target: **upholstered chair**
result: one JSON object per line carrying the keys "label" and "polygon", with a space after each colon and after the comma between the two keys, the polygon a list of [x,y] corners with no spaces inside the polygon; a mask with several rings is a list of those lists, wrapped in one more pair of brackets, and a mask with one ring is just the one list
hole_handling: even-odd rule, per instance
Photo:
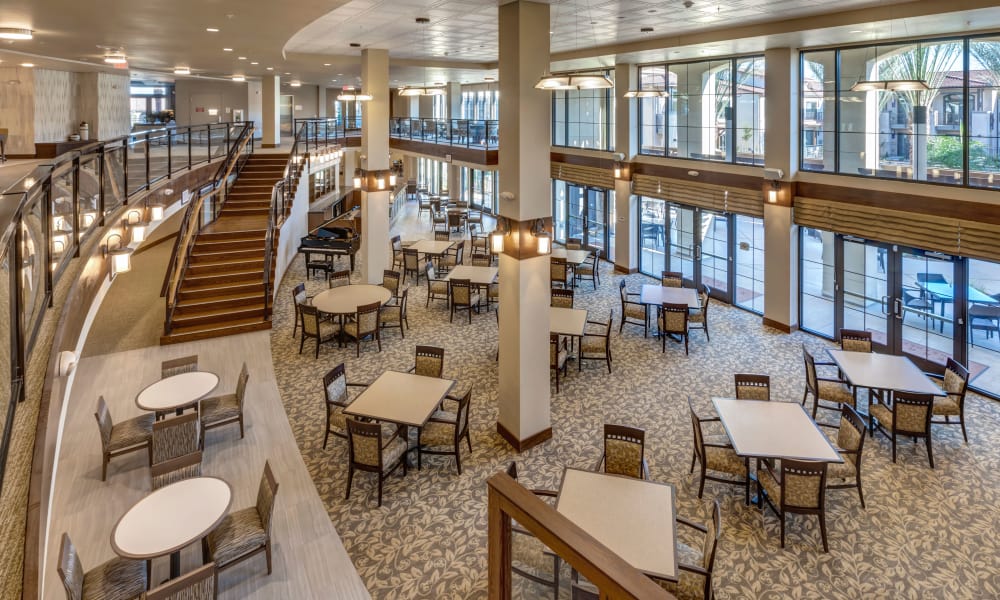
{"label": "upholstered chair", "polygon": [[735,390],[737,399],[770,401],[770,379],[768,375],[746,374],[739,373],[734,375]]}
{"label": "upholstered chair", "polygon": [[[714,500],[711,519],[704,525],[698,524],[681,517],[677,517],[678,539],[676,550],[678,567],[680,577],[677,582],[654,578],[663,588],[670,592],[679,600],[710,600],[713,596],[712,578],[717,550],[722,528],[721,507],[719,500]],[[687,538],[702,538],[693,540],[689,545]]]}
{"label": "upholstered chair", "polygon": [[450,301],[450,288],[447,280],[437,278],[436,271],[431,261],[428,260],[425,265],[425,271],[428,282],[428,289],[427,298],[425,304],[426,308],[431,300],[441,300]]}
{"label": "upholstered chair", "polygon": [[339,332],[339,326],[323,319],[317,308],[311,305],[298,305],[298,311],[303,332],[300,341],[300,345],[299,354],[303,350],[306,339],[313,339],[315,343],[314,358],[318,358],[320,345],[334,339]]}
{"label": "upholstered chair", "polygon": [[568,289],[552,288],[550,291],[550,302],[552,307],[567,308],[573,308],[574,298],[574,292],[572,288]]}
{"label": "upholstered chair", "polygon": [[473,292],[473,288],[469,279],[450,279],[450,286],[451,304],[450,319],[453,323],[454,313],[459,310],[465,310],[468,314],[468,323],[471,324],[471,320],[472,312],[476,305],[478,298]]}
{"label": "upholstered chair", "polygon": [[207,430],[216,428],[235,423],[239,424],[241,440],[244,436],[244,404],[249,376],[247,365],[244,361],[242,366],[234,393],[230,394],[203,399],[200,404],[202,436],[203,440]]}
{"label": "upholstered chair", "polygon": [[604,452],[594,469],[599,471],[603,464],[604,472],[642,479],[650,479],[648,465],[644,457],[644,430],[622,425],[604,424]]}
{"label": "upholstered chair", "polygon": [[[552,589],[555,600],[559,600],[561,559],[532,534],[521,526],[515,520],[512,524],[511,548],[512,556],[511,571],[519,576]],[[532,493],[545,501],[554,502],[558,495],[555,490],[531,489]],[[512,462],[506,473],[513,479],[518,480],[516,463]]]}
{"label": "upholstered chair", "polygon": [[[781,522],[780,531],[781,547],[784,548],[785,536],[785,516],[790,513],[816,515],[819,520],[820,529],[824,552],[828,552],[828,548],[825,519],[825,495],[828,463],[819,461],[805,461],[783,458],[780,462],[780,467],[773,467],[769,461],[760,461],[757,477],[758,494],[778,516]],[[762,492],[766,492],[765,496],[760,496]]]}
{"label": "upholstered chair", "polygon": [[370,304],[358,306],[354,320],[348,322],[343,325],[343,333],[355,340],[356,348],[356,356],[360,358],[360,346],[362,341],[366,338],[370,338],[377,343],[378,351],[381,352],[381,346],[379,320],[380,306],[380,302],[375,302]]}
{"label": "upholstered chair", "polygon": [[65,589],[68,600],[94,600],[139,598],[148,588],[147,570],[145,561],[118,558],[114,558],[85,572],[81,560],[74,545],[67,534],[62,534],[57,571]]}
{"label": "upholstered chair", "polygon": [[267,572],[270,576],[272,569],[272,549],[271,528],[276,497],[279,485],[272,472],[269,462],[265,462],[264,468],[259,487],[255,506],[232,512],[225,517],[216,528],[203,539],[203,563],[214,561],[219,572],[263,552],[266,558]]}
{"label": "upholstered chair", "polygon": [[711,298],[711,290],[708,286],[703,284],[699,293],[699,310],[689,311],[689,329],[700,329],[704,331],[706,336],[706,340],[710,342],[710,337],[708,327],[708,311]]}
{"label": "upholstered chair", "polygon": [[349,455],[349,466],[346,499],[349,499],[355,470],[377,473],[378,479],[378,506],[382,505],[383,486],[384,480],[401,465],[403,477],[407,471],[406,458],[407,442],[397,427],[392,433],[387,433],[380,424],[363,422],[353,418],[347,418],[347,424]]}
{"label": "upholstered chair", "polygon": [[934,468],[932,447],[931,422],[934,399],[931,395],[902,392],[895,392],[891,407],[879,401],[868,408],[870,416],[874,418],[874,430],[880,431],[891,439],[892,449],[892,462],[896,462],[897,438],[923,438],[925,442],[930,467]]}
{"label": "upholstered chair", "polygon": [[152,446],[152,458],[151,469],[152,489],[156,490],[172,483],[201,475],[201,450],[200,419],[198,413],[190,413],[154,423],[151,440]]}
{"label": "upholstered chair", "polygon": [[840,379],[822,378],[818,377],[815,360],[811,353],[803,345],[802,349],[806,376],[806,386],[802,401],[803,406],[811,394],[813,398],[812,418],[816,419],[817,411],[821,408],[840,412],[841,406],[846,405],[856,408],[856,400],[855,391]]}
{"label": "upholstered chair", "polygon": [[693,431],[694,451],[690,472],[693,472],[696,461],[700,466],[700,477],[698,497],[702,497],[705,481],[708,480],[745,487],[745,503],[749,504],[750,479],[749,474],[749,462],[747,458],[738,456],[725,435],[705,436],[702,429],[702,423],[695,410],[692,400],[689,398],[688,402]]}
{"label": "upholstered chair", "polygon": [[645,338],[648,333],[648,317],[646,306],[638,301],[640,297],[640,293],[628,292],[626,289],[626,283],[623,278],[619,284],[623,318],[620,324],[619,333],[621,333],[625,324],[636,325],[642,325]]}
{"label": "upholstered chair", "polygon": [[[932,420],[932,424],[960,425],[965,442],[968,442],[965,419],[964,407],[969,377],[969,371],[962,365],[953,359],[948,357],[944,375],[928,374],[948,395],[944,397],[935,397],[932,415],[944,419]],[[958,419],[952,422],[953,417]]]}
{"label": "upholstered chair", "polygon": [[347,439],[346,422],[346,416],[343,411],[350,405],[360,392],[366,388],[367,384],[347,382],[345,364],[341,362],[325,374],[323,380],[325,399],[326,425],[323,446],[325,450],[330,434]]}
{"label": "upholstered chair", "polygon": [[422,376],[439,378],[443,376],[443,370],[445,351],[443,348],[431,346],[419,345],[415,347],[415,358],[414,367],[409,371]]}
{"label": "upholstered chair", "polygon": [[861,466],[863,455],[864,442],[867,435],[867,428],[862,418],[855,410],[846,404],[843,408],[836,439],[836,448],[843,461],[842,463],[830,463],[827,472],[827,489],[836,489],[857,488],[861,506],[865,509],[861,478]]}
{"label": "upholstered chair", "polygon": [[343,287],[351,284],[350,278],[351,276],[350,270],[340,270],[331,272],[328,279],[328,287],[331,288]]}
{"label": "upholstered chair", "polygon": [[401,337],[405,339],[405,330],[404,326],[408,328],[407,313],[407,305],[409,288],[403,290],[402,294],[399,299],[398,303],[383,305],[379,313],[379,324],[382,329],[391,328],[399,328]]}
{"label": "upholstered chair", "polygon": [[441,410],[435,411],[428,423],[418,431],[418,469],[422,466],[422,454],[441,455],[454,455],[458,474],[462,473],[460,450],[463,437],[472,453],[471,439],[469,431],[469,415],[472,391],[471,386],[466,393],[458,400],[458,407],[456,412]]}
{"label": "upholstered chair", "polygon": [[567,369],[568,353],[566,338],[561,338],[556,334],[550,334],[550,369],[555,372],[556,393],[559,393],[560,387],[560,371],[565,378]]}
{"label": "upholstered chair", "polygon": [[683,287],[683,276],[682,272],[666,271],[662,271],[661,276],[661,286],[664,287],[678,288]]}
{"label": "upholstered chair", "polygon": [[582,370],[583,360],[605,360],[610,375],[612,359],[610,346],[611,332],[613,324],[613,308],[606,322],[588,320],[585,327],[584,334],[581,338],[577,360],[578,364],[578,370]]}
{"label": "upholstered chair", "polygon": [[663,303],[660,308],[657,323],[661,338],[662,350],[665,354],[666,344],[666,340],[668,336],[678,336],[683,338],[685,349],[685,354],[688,355],[689,338],[688,315],[688,308],[687,304]]}
{"label": "upholstered chair", "polygon": [[165,582],[143,595],[140,600],[215,600],[217,596],[217,581],[216,566],[214,562],[208,563],[176,578]]}
{"label": "upholstered chair", "polygon": [[102,481],[106,480],[108,464],[111,458],[141,450],[146,450],[150,464],[152,463],[151,440],[154,417],[152,413],[146,414],[117,423],[113,422],[108,408],[103,396],[99,396],[95,416],[98,424],[102,449]]}

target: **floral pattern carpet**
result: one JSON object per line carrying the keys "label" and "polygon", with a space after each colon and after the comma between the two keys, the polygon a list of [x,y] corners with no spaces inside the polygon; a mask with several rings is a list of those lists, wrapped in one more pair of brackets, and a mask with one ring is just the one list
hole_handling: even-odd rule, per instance
{"label": "floral pattern carpet", "polygon": [[[592,468],[600,456],[602,428],[605,422],[638,426],[646,430],[646,454],[653,479],[676,485],[678,515],[705,523],[713,499],[723,502],[723,526],[715,569],[715,594],[718,599],[757,598],[1000,598],[1000,446],[994,437],[1000,430],[1000,404],[971,393],[968,399],[969,444],[963,443],[959,427],[934,427],[935,470],[929,468],[923,444],[901,443],[898,464],[890,462],[890,444],[883,435],[866,441],[862,473],[867,510],[861,509],[855,489],[827,491],[827,522],[830,552],[823,554],[816,517],[789,515],[785,550],[779,547],[779,522],[772,512],[744,506],[742,488],[707,481],[703,500],[697,498],[698,474],[688,474],[693,438],[686,400],[690,394],[702,406],[713,396],[731,396],[733,372],[768,373],[772,380],[772,398],[799,402],[804,388],[801,344],[818,353],[830,343],[802,332],[788,335],[763,327],[758,315],[713,302],[709,314],[711,342],[700,332],[693,332],[689,357],[680,344],[669,342],[663,354],[658,339],[644,339],[640,328],[627,326],[619,336],[618,276],[605,263],[596,292],[588,281],[577,290],[576,307],[589,309],[591,319],[603,320],[614,309],[613,374],[609,376],[603,362],[588,361],[579,373],[573,360],[559,394],[551,397],[553,439],[518,456],[495,432],[497,398],[496,321],[492,314],[474,315],[470,326],[463,315],[450,325],[444,301],[425,308],[426,284],[410,285],[409,328],[402,339],[397,329],[384,332],[380,354],[372,342],[356,359],[354,346],[323,345],[316,360],[309,340],[301,355],[292,331],[291,287],[306,279],[301,260],[295,260],[278,293],[271,337],[274,365],[287,413],[303,456],[331,518],[361,576],[375,598],[467,599],[487,597],[486,479],[516,459],[522,482],[531,487],[556,489],[564,466]],[[347,442],[333,436],[326,450],[322,449],[324,418],[323,373],[345,361],[349,381],[370,381],[385,370],[408,370],[417,343],[446,348],[445,376],[473,385],[471,420],[472,454],[463,447],[463,475],[457,474],[452,457],[425,457],[423,469],[387,479],[382,508],[376,507],[376,478],[366,472],[356,476],[350,501],[344,499],[347,469]],[[519,597],[552,597],[548,589],[516,577]],[[652,280],[640,274],[624,277],[632,292]],[[310,296],[325,288],[325,282],[306,281]]]}

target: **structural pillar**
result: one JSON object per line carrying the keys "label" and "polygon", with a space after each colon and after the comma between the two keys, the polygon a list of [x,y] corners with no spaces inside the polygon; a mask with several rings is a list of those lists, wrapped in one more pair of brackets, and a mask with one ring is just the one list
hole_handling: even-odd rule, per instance
{"label": "structural pillar", "polygon": [[[631,189],[631,170],[627,167],[638,153],[638,129],[628,126],[615,127],[615,145],[616,153],[622,156],[622,177],[615,179],[615,271],[625,273],[634,273],[638,271],[638,196],[633,195]],[[623,96],[627,90],[638,88],[638,70],[635,65],[619,64],[615,66],[615,92],[616,96],[615,113],[615,123],[630,124],[637,123],[638,101]]]}
{"label": "structural pillar", "polygon": [[549,347],[550,261],[548,256],[537,254],[537,242],[529,229],[540,218],[551,232],[551,210],[549,169],[550,93],[535,89],[534,85],[549,66],[549,5],[521,0],[499,6],[500,137],[503,141],[499,149],[499,212],[509,225],[499,264],[500,307],[499,320],[499,358],[498,431],[518,452],[551,438]]}
{"label": "structural pillar", "polygon": [[764,279],[765,299],[763,324],[788,332],[798,329],[798,231],[793,219],[794,180],[798,169],[798,149],[799,139],[797,134],[799,65],[798,52],[788,48],[778,48],[765,51],[765,60],[769,66],[765,75],[767,135],[765,139],[766,166],[771,169],[780,169],[784,174],[779,180],[765,180],[763,185],[765,262]]}
{"label": "structural pillar", "polygon": [[281,142],[280,137],[280,76],[265,76],[262,81],[262,132],[261,147],[266,148],[273,148],[279,146]]}
{"label": "structural pillar", "polygon": [[317,118],[326,118],[327,112],[327,89],[324,84],[317,87]]}
{"label": "structural pillar", "polygon": [[374,185],[374,173],[389,170],[389,72],[388,51],[383,49],[364,49],[361,56],[361,71],[366,90],[374,98],[365,104],[365,114],[362,124],[361,155],[361,168],[372,176],[363,178],[361,197],[362,221],[362,236],[361,241],[364,271],[362,279],[369,284],[381,284],[383,271],[391,266],[391,257],[389,253],[389,217],[390,187],[386,184],[384,190],[377,190]]}

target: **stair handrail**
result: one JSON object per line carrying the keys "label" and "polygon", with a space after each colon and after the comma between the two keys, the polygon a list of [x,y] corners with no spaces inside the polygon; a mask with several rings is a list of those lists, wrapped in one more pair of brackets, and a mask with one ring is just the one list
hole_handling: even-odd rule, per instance
{"label": "stair handrail", "polygon": [[[230,148],[212,180],[199,189],[196,198],[191,200],[186,208],[167,268],[161,290],[161,296],[165,298],[164,336],[171,334],[179,289],[188,268],[195,238],[204,226],[212,223],[217,219],[228,196],[230,184],[230,177],[235,171],[237,176],[253,151],[253,138],[254,126],[252,122],[244,123],[239,135]],[[212,203],[206,215],[206,204],[209,200]],[[249,147],[250,152],[243,152]]]}
{"label": "stair handrail", "polygon": [[295,136],[282,177],[272,187],[270,206],[268,212],[268,222],[265,234],[265,242],[263,272],[263,293],[264,315],[265,321],[270,319],[273,300],[273,282],[271,278],[271,271],[273,260],[274,231],[284,223],[287,205],[294,199],[288,197],[294,188],[292,179],[300,174],[302,168],[308,161],[308,152],[300,153],[300,141],[308,136],[309,128],[307,122],[295,122],[293,125]]}

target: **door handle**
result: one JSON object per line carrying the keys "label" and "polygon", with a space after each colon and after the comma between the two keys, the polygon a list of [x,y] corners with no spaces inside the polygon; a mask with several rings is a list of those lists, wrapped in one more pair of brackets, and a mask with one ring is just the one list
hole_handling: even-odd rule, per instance
{"label": "door handle", "polygon": [[882,296],[881,301],[881,309],[883,314],[888,314],[888,296]]}
{"label": "door handle", "polygon": [[900,298],[894,298],[895,315],[897,319],[902,320],[903,318],[903,309],[902,302]]}

